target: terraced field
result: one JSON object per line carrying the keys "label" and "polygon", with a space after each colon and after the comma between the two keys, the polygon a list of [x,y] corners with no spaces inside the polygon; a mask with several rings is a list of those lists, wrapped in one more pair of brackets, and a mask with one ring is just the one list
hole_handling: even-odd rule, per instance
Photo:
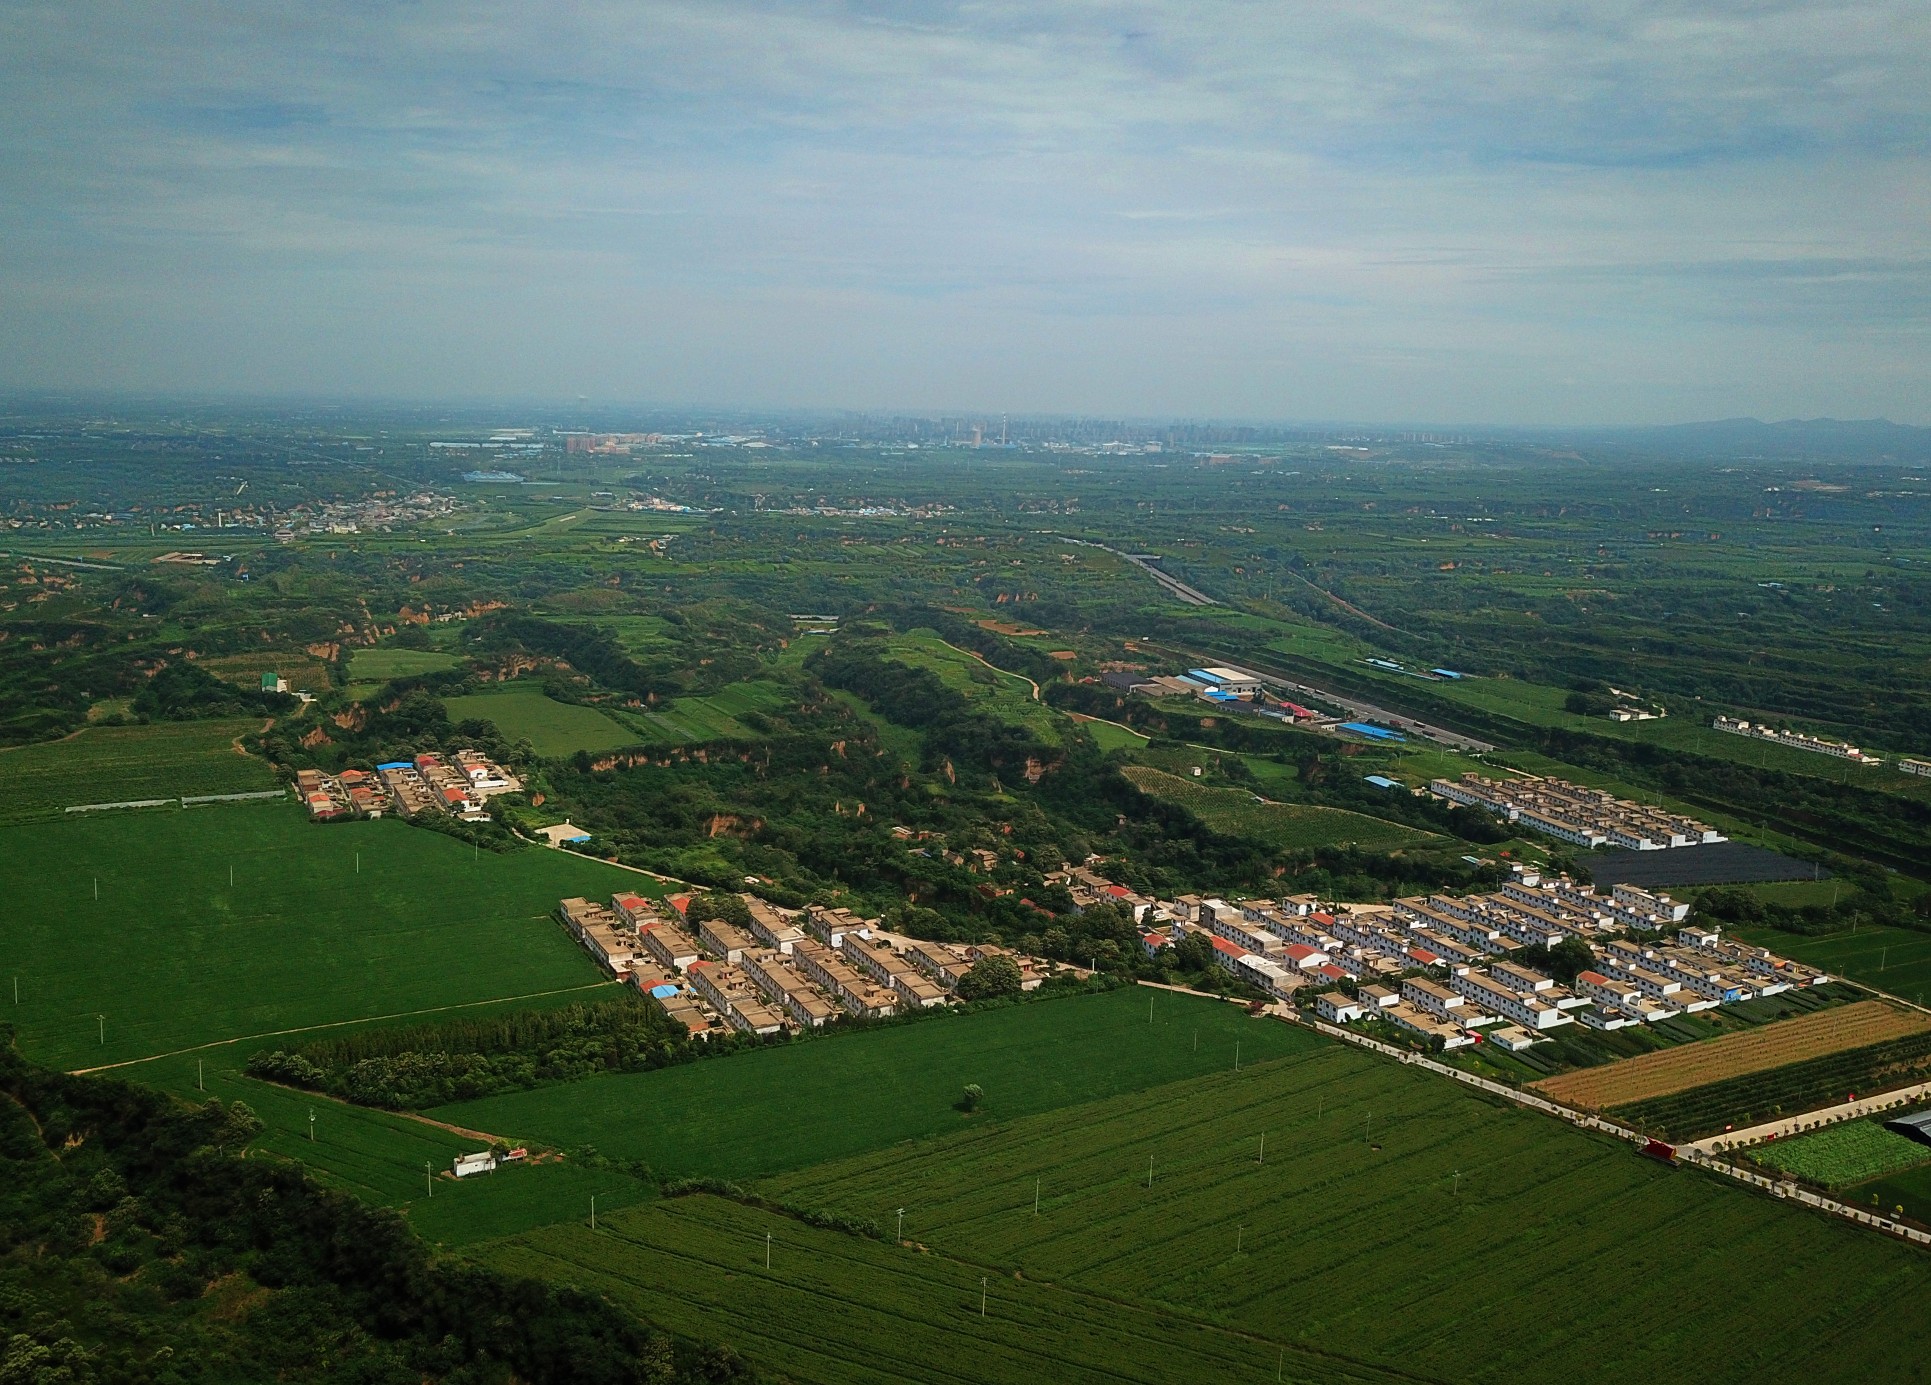
{"label": "terraced field", "polygon": [[512,740],[529,738],[539,756],[562,757],[581,751],[596,752],[637,744],[639,737],[596,708],[555,701],[537,688],[510,688],[444,699],[451,721],[476,718],[493,721],[504,736]]}
{"label": "terraced field", "polygon": [[1871,999],[1733,1034],[1564,1074],[1535,1083],[1535,1088],[1556,1100],[1595,1110],[1620,1107],[1815,1058],[1931,1030],[1931,1015]]}
{"label": "terraced field", "polygon": [[1366,849],[1400,849],[1445,844],[1445,838],[1399,824],[1346,810],[1316,805],[1263,802],[1246,790],[1208,786],[1147,766],[1125,766],[1121,771],[1135,787],[1152,797],[1182,805],[1215,831],[1265,841],[1292,849],[1350,843]]}
{"label": "terraced field", "polygon": [[350,678],[352,682],[382,684],[394,679],[447,670],[458,667],[464,660],[450,653],[388,646],[357,649],[350,656]]}
{"label": "terraced field", "polygon": [[236,738],[261,730],[261,718],[88,727],[64,739],[0,750],[0,820],[13,820],[81,804],[272,790],[279,784],[266,761],[235,751]]}

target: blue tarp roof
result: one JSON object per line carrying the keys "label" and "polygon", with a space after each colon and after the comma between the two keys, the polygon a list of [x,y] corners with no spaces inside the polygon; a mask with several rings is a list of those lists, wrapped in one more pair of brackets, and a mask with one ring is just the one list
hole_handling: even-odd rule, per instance
{"label": "blue tarp roof", "polygon": [[664,984],[651,987],[649,993],[653,998],[666,999],[676,996],[679,992],[676,985]]}
{"label": "blue tarp roof", "polygon": [[411,769],[415,767],[411,761],[393,761],[380,764],[376,767],[380,771],[394,769]]}

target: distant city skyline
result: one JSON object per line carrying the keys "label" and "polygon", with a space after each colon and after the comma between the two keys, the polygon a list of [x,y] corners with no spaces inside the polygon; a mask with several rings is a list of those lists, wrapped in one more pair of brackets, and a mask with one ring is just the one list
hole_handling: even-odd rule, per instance
{"label": "distant city skyline", "polygon": [[1735,5],[1636,1],[1577,9],[1473,0],[1283,9],[1230,4],[584,3],[559,12],[494,2],[235,10],[209,3],[68,7],[17,0],[0,8],[0,389],[395,400],[500,399],[689,407],[1278,421],[1356,419],[1439,427],[1652,424],[1728,418],[1931,418],[1931,9],[1899,0]]}

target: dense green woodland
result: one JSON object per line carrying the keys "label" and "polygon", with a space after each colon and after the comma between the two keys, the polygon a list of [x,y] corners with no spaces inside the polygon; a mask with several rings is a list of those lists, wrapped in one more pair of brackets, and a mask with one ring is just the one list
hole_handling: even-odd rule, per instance
{"label": "dense green woodland", "polygon": [[0,1236],[0,1380],[19,1385],[289,1381],[420,1382],[566,1381],[610,1385],[756,1379],[727,1348],[698,1346],[647,1331],[600,1299],[460,1263],[437,1261],[397,1217],[317,1185],[293,1165],[238,1156],[260,1124],[243,1104],[186,1109],[155,1093],[113,1080],[69,1077],[34,1067],[9,1050],[0,1057]]}

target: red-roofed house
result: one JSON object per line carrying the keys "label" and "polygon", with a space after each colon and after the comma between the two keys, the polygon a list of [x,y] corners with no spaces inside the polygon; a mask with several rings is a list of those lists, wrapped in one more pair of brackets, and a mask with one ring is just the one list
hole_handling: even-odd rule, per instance
{"label": "red-roofed house", "polygon": [[1241,958],[1249,955],[1248,950],[1224,938],[1212,935],[1209,940],[1214,950],[1214,959],[1218,965],[1229,971],[1236,971]]}
{"label": "red-roofed house", "polygon": [[1328,954],[1302,943],[1290,943],[1283,951],[1284,958],[1291,964],[1304,971],[1311,970],[1329,961]]}

